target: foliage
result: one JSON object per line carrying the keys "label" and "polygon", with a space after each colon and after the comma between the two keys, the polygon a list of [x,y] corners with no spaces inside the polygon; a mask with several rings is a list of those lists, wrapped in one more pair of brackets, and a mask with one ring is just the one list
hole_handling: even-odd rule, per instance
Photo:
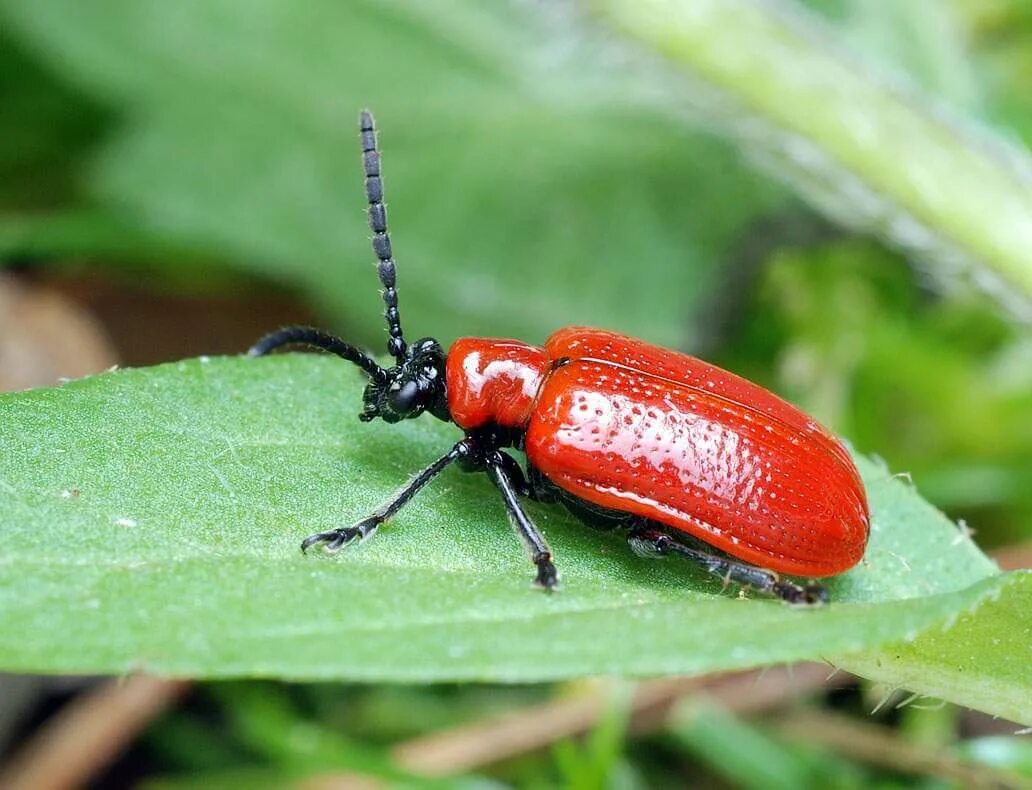
{"label": "foliage", "polygon": [[[24,267],[105,266],[157,289],[279,286],[299,295],[352,340],[379,347],[382,336],[361,212],[353,123],[358,106],[371,105],[380,120],[406,327],[448,340],[461,332],[539,338],[565,322],[597,323],[707,355],[776,389],[915,480],[923,496],[969,524],[983,547],[1032,537],[1029,334],[969,288],[990,274],[980,257],[927,254],[985,242],[1003,225],[1005,199],[914,236],[911,215],[930,217],[907,176],[934,151],[907,134],[881,136],[859,161],[853,131],[882,126],[886,84],[906,104],[898,118],[930,128],[1025,183],[1032,120],[1030,11],[1020,0],[805,0],[821,21],[789,2],[694,3],[732,21],[741,9],[776,9],[760,27],[807,34],[763,64],[762,81],[726,84],[712,76],[765,47],[726,46],[734,26],[715,24],[707,41],[720,62],[665,64],[567,3],[379,2],[58,2],[0,4],[0,256]],[[962,534],[876,464],[863,463],[877,507],[900,528],[873,544],[891,549],[839,582],[838,605],[822,613],[787,612],[764,600],[737,601],[688,567],[635,560],[617,538],[585,532],[553,507],[533,511],[562,554],[565,589],[549,600],[527,589],[528,572],[492,493],[482,482],[451,473],[375,541],[334,560],[294,556],[300,535],[362,514],[451,438],[439,425],[411,424],[396,432],[353,425],[355,380],[322,360],[222,361],[129,373],[2,401],[0,452],[16,452],[0,471],[2,663],[32,669],[168,667],[222,674],[274,674],[304,657],[307,677],[420,678],[439,677],[531,677],[536,664],[519,663],[542,621],[554,641],[540,678],[576,674],[566,631],[594,639],[615,616],[663,639],[637,652],[671,660],[652,667],[602,638],[595,659],[640,672],[711,669],[818,654],[874,679],[1027,719],[1028,578],[996,575]],[[204,684],[196,705],[161,722],[145,746],[166,770],[192,774],[167,786],[271,786],[338,765],[404,783],[379,743],[474,719],[550,692],[546,687],[281,685],[254,682]],[[851,785],[887,780],[877,769],[768,742],[764,729],[705,710],[665,740],[618,744],[622,720],[614,713],[582,750],[572,746],[495,772],[538,782],[683,783],[686,757],[742,784],[805,776]],[[967,179],[955,158],[921,186],[946,213],[993,195],[999,179]],[[839,96],[801,114],[772,76],[840,74],[843,61],[850,72],[830,83]],[[974,760],[1019,768],[1029,757],[1017,739],[988,738],[966,744]],[[923,255],[918,263],[839,228],[862,228]],[[1005,265],[1027,271],[1027,247],[1001,232]],[[462,621],[496,636],[493,654],[475,652]],[[787,193],[784,183],[836,223],[821,223]],[[739,743],[738,752],[707,762],[722,737]],[[458,655],[425,654],[432,635]],[[929,545],[895,546],[896,537],[935,538]],[[399,629],[348,630],[372,622],[400,622]],[[945,728],[955,738],[959,714],[947,705]],[[860,629],[847,635],[842,613],[857,614]],[[933,713],[907,708],[905,725]],[[263,649],[284,663],[258,665]]]}
{"label": "foliage", "polygon": [[[375,540],[334,560],[298,555],[297,540],[305,534],[362,517],[413,471],[455,441],[454,429],[426,418],[393,429],[354,420],[361,384],[354,370],[329,357],[295,356],[264,360],[212,359],[110,374],[0,399],[0,466],[6,527],[1,602],[8,628],[0,639],[0,661],[6,669],[119,672],[137,668],[196,677],[273,676],[297,678],[542,680],[596,673],[694,673],[808,658],[847,656],[914,636],[976,606],[981,627],[1019,647],[1025,635],[1008,630],[1007,620],[1028,590],[1028,577],[1000,576],[964,534],[879,466],[861,463],[873,510],[872,539],[862,566],[830,582],[835,605],[813,612],[762,600],[737,600],[714,581],[675,563],[652,564],[628,553],[619,536],[595,534],[552,507],[531,510],[548,531],[563,574],[564,591],[555,597],[531,592],[527,564],[507,530],[501,506],[486,480],[451,472]],[[1029,716],[1015,697],[980,691],[998,681],[1027,692],[1027,681],[1002,662],[1000,644],[972,638],[960,649],[976,658],[973,666],[944,663],[943,672],[964,672],[965,702],[1016,718]]]}
{"label": "foliage", "polygon": [[[441,5],[367,2],[295,5],[267,2],[242,16],[237,2],[170,4],[109,0],[88,6],[75,2],[6,5],[7,22],[70,78],[122,112],[124,122],[89,168],[86,187],[101,209],[153,239],[137,248],[173,265],[163,248],[170,244],[216,254],[242,270],[288,283],[304,292],[337,327],[350,326],[358,339],[374,339],[368,289],[355,284],[371,281],[354,131],[358,106],[371,105],[382,129],[387,189],[404,287],[408,323],[447,341],[467,332],[543,338],[543,331],[569,322],[603,324],[620,304],[624,330],[674,344],[682,341],[683,327],[669,318],[699,305],[715,281],[720,252],[752,216],[781,200],[780,193],[743,168],[725,142],[683,129],[656,111],[618,104],[619,87],[595,85],[590,63],[565,56],[554,64],[526,44],[544,30],[532,17],[468,2]],[[9,217],[0,234],[14,250],[67,250],[67,224],[57,217]],[[79,245],[110,254],[113,241],[84,229]],[[391,77],[385,78],[383,52],[391,53]]]}
{"label": "foliage", "polygon": [[1023,252],[1032,244],[1032,163],[1027,154],[945,119],[919,98],[865,71],[861,63],[821,44],[803,18],[795,19],[792,6],[744,0],[710,0],[688,4],[672,0],[598,0],[592,4],[604,20],[669,60],[674,68],[707,81],[728,97],[730,123],[748,124],[750,118],[764,130],[760,135],[751,127],[742,136],[759,137],[759,145],[779,161],[786,176],[819,207],[842,223],[877,233],[928,261],[932,271],[964,276],[988,289],[1023,316],[1032,315],[1032,268]]}

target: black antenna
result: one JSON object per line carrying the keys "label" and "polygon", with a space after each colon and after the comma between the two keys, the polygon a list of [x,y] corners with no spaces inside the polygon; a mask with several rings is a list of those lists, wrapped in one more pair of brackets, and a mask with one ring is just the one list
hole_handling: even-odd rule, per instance
{"label": "black antenna", "polygon": [[389,336],[387,346],[388,353],[400,364],[404,361],[407,348],[400,323],[396,285],[396,269],[387,228],[387,214],[383,199],[383,188],[380,169],[380,153],[377,148],[376,132],[373,116],[367,109],[360,112],[360,130],[365,178],[365,189],[368,202],[368,222],[373,233],[372,246],[377,259],[378,276],[383,288],[382,293]]}
{"label": "black antenna", "polygon": [[248,350],[248,355],[254,357],[264,356],[281,346],[301,345],[322,350],[336,355],[357,365],[373,380],[381,384],[387,381],[386,372],[371,357],[335,336],[315,328],[304,326],[292,326],[271,332],[263,337]]}

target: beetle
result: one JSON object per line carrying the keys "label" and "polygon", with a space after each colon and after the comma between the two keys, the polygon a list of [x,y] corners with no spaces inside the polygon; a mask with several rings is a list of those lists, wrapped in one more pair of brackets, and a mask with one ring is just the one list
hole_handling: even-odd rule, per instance
{"label": "beetle", "polygon": [[[793,604],[819,604],[828,600],[825,588],[817,583],[796,583],[781,576],[827,577],[847,570],[862,559],[870,527],[864,486],[844,445],[812,418],[760,386],[693,357],[604,330],[572,326],[553,333],[541,347],[509,339],[460,338],[446,352],[433,337],[406,343],[401,327],[395,266],[387,224],[377,134],[371,112],[362,110],[359,122],[369,223],[385,309],[390,368],[336,336],[308,326],[287,327],[263,336],[248,352],[257,358],[284,346],[303,346],[331,353],[357,365],[367,377],[360,420],[395,423],[427,413],[458,426],[465,434],[451,449],[413,477],[395,496],[356,524],[313,534],[302,542],[302,551],[320,543],[330,553],[371,536],[445,468],[455,463],[468,472],[486,472],[500,494],[517,533],[536,568],[535,584],[550,591],[559,579],[548,543],[524,510],[519,497],[560,502],[591,526],[624,528],[631,548],[642,555],[680,555],[723,579],[760,590]],[[509,452],[509,448],[526,451],[526,473]]]}

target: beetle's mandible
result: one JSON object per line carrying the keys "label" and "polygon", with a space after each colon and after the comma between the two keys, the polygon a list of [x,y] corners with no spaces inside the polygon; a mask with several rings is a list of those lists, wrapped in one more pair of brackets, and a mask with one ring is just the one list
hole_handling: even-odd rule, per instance
{"label": "beetle's mandible", "polygon": [[[385,306],[391,368],[381,368],[373,358],[335,336],[310,327],[289,327],[267,334],[248,353],[258,357],[284,346],[305,346],[333,353],[357,365],[368,377],[360,420],[394,423],[427,412],[464,430],[464,438],[420,473],[392,499],[357,524],[312,535],[302,542],[303,550],[320,543],[331,552],[371,535],[444,469],[456,461],[466,471],[486,472],[497,488],[536,570],[536,583],[545,590],[554,588],[559,579],[549,545],[521,506],[520,497],[561,502],[591,525],[624,528],[636,553],[684,556],[724,580],[743,584],[797,604],[823,603],[828,595],[819,583],[799,584],[778,575],[825,577],[846,571],[862,559],[869,531],[868,505],[861,479],[843,444],[811,418],[763,388],[698,359],[608,331],[581,327],[559,329],[540,348],[515,340],[461,338],[447,352],[431,337],[407,343],[403,336],[373,117],[363,110],[360,125],[369,222]],[[526,473],[507,449],[526,451]]]}

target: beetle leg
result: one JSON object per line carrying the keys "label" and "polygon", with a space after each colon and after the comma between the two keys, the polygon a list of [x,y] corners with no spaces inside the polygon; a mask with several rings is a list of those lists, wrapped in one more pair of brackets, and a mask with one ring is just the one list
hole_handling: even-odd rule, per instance
{"label": "beetle leg", "polygon": [[823,586],[813,584],[802,586],[783,579],[774,572],[698,550],[678,541],[659,529],[639,525],[629,532],[628,541],[634,551],[642,556],[675,554],[698,564],[710,573],[722,578],[725,584],[732,582],[748,586],[773,595],[791,604],[812,605],[827,603],[827,592]]}
{"label": "beetle leg", "polygon": [[301,552],[306,552],[308,548],[319,543],[324,543],[324,550],[329,553],[334,553],[350,544],[356,540],[364,540],[372,536],[376,531],[380,523],[374,515],[359,522],[352,527],[338,528],[314,534],[306,538],[301,544]]}
{"label": "beetle leg", "polygon": [[468,456],[471,451],[469,439],[462,439],[450,451],[417,474],[389,500],[379,507],[367,518],[350,527],[342,527],[314,534],[305,539],[301,545],[302,552],[319,543],[325,544],[325,550],[332,553],[337,551],[358,539],[365,539],[371,537],[380,525],[387,521],[422,489],[428,483],[453,462]]}
{"label": "beetle leg", "polygon": [[533,491],[523,470],[515,459],[505,452],[499,451],[498,454],[501,458],[503,469],[518,495],[533,498]]}
{"label": "beetle leg", "polygon": [[501,493],[511,520],[519,538],[526,549],[537,569],[535,584],[548,591],[554,589],[558,582],[558,575],[552,560],[551,550],[539,530],[526,514],[518,500],[516,487],[510,477],[505,458],[514,466],[515,461],[502,452],[496,450],[488,453],[485,458],[485,464],[489,475]]}

